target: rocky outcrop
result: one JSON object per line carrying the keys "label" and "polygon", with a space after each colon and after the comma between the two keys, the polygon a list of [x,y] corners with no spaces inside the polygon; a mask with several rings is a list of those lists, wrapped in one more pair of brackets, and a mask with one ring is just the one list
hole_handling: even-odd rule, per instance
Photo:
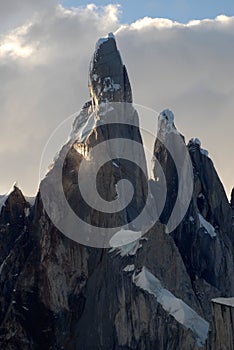
{"label": "rocky outcrop", "polygon": [[[0,324],[0,347],[7,350],[20,349],[58,349],[75,350],[146,349],[181,350],[216,349],[216,343],[211,332],[218,326],[211,326],[211,297],[230,296],[234,293],[233,264],[233,242],[232,211],[220,181],[211,161],[195,139],[188,144],[188,156],[192,165],[192,174],[187,167],[183,173],[183,189],[188,185],[188,175],[192,175],[192,199],[183,221],[172,232],[168,232],[168,222],[173,212],[180,186],[175,160],[165,146],[167,139],[172,132],[176,139],[169,140],[171,149],[177,149],[180,155],[185,147],[183,138],[176,129],[172,112],[166,109],[160,116],[158,137],[154,149],[154,179],[148,181],[145,156],[139,126],[138,115],[132,104],[132,93],[126,69],[123,64],[113,35],[98,42],[90,67],[89,89],[91,97],[75,120],[69,141],[64,146],[41,185],[35,203],[31,209],[18,188],[14,189],[2,208],[0,219],[1,229],[1,248],[0,301],[1,305]],[[52,193],[59,199],[62,192],[73,211],[86,223],[99,227],[113,228],[126,225],[128,232],[136,234],[144,230],[144,222],[138,221],[134,227],[131,223],[141,212],[149,197],[149,210],[145,217],[150,223],[153,213],[159,212],[157,197],[162,189],[161,177],[156,160],[162,167],[167,185],[166,201],[158,222],[150,227],[146,234],[123,245],[109,244],[116,235],[112,234],[103,240],[100,234],[96,247],[89,243],[92,239],[92,230],[83,232],[81,224],[74,227],[73,221],[65,220],[64,229],[69,228],[75,232],[71,240],[56,227],[65,218],[69,218],[68,213],[59,201],[49,201]],[[101,198],[110,204],[121,195],[124,200],[129,195],[118,187],[119,180],[131,181],[134,192],[133,198],[127,206],[115,213],[107,213],[86,203],[79,188],[77,175],[83,161],[85,164],[85,185],[91,186],[94,166],[103,165],[97,174],[96,186]],[[118,139],[122,140],[113,151],[113,143],[106,144],[101,153],[101,159],[94,151],[99,144]],[[126,148],[132,157],[130,161],[121,156]],[[219,311],[215,312],[215,320],[222,316]],[[226,342],[230,341],[227,331]],[[138,152],[133,146],[136,142]],[[225,322],[230,320],[225,316]]]}

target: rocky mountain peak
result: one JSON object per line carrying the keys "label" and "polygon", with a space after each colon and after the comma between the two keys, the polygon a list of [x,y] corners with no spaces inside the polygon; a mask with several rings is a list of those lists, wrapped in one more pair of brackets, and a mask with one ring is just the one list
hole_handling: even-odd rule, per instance
{"label": "rocky mountain peak", "polygon": [[176,128],[174,124],[174,113],[169,109],[165,109],[159,114],[158,121],[158,136],[161,140],[165,139],[166,135],[172,132],[174,133],[178,133]]}
{"label": "rocky mountain peak", "polygon": [[170,124],[174,123],[174,114],[170,109],[166,109],[164,110],[160,113],[159,120],[164,120],[164,119],[168,120],[168,122],[172,123]]}
{"label": "rocky mountain peak", "polygon": [[1,212],[3,207],[6,206],[7,203],[11,203],[11,202],[16,200],[18,201],[17,199],[22,196],[23,198],[23,195],[19,188],[18,187],[17,183],[14,183],[10,189],[6,194],[2,195],[0,195],[0,212]]}
{"label": "rocky mountain peak", "polygon": [[188,146],[188,148],[190,152],[195,152],[197,151],[203,155],[207,157],[208,157],[209,154],[208,151],[202,148],[201,147],[201,141],[197,138],[193,138],[189,141]]}
{"label": "rocky mountain peak", "polygon": [[99,39],[96,45],[96,49],[90,64],[89,79],[89,87],[92,100],[94,106],[98,105],[102,102],[125,102],[132,103],[132,95],[131,88],[126,68],[122,61],[119,51],[118,51],[114,35],[109,32],[108,37]]}
{"label": "rocky mountain peak", "polygon": [[10,190],[6,195],[2,196],[1,202],[0,223],[3,222],[7,222],[9,221],[14,222],[18,222],[19,218],[21,218],[25,216],[25,210],[30,207],[30,205],[26,200],[20,189],[18,188],[17,184],[14,184]]}
{"label": "rocky mountain peak", "polygon": [[[92,100],[86,103],[74,123],[71,138],[63,147],[40,186],[35,203],[31,208],[16,185],[6,196],[0,196],[1,213],[0,225],[0,348],[8,350],[22,349],[29,350],[33,349],[100,350],[119,349],[208,350],[221,349],[221,342],[233,349],[233,319],[229,305],[220,306],[220,297],[230,299],[234,294],[234,265],[233,252],[234,238],[233,211],[211,160],[203,150],[199,139],[192,139],[186,148],[184,139],[174,125],[174,114],[167,109],[160,113],[158,133],[154,146],[153,169],[154,176],[149,182],[137,111],[131,104],[132,100],[131,87],[113,35],[109,34],[107,38],[99,40],[91,62],[89,85]],[[214,319],[212,323],[212,301],[219,298],[219,303],[213,307]],[[234,207],[234,190],[230,204]],[[123,105],[115,102],[131,102]]]}

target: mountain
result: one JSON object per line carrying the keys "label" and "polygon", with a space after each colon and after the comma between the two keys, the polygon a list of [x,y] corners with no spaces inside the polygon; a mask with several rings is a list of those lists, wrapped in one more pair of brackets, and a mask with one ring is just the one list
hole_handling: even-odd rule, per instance
{"label": "mountain", "polygon": [[[64,349],[68,350],[153,349],[173,350],[222,349],[222,344],[228,344],[226,349],[233,349],[233,304],[229,301],[234,294],[234,253],[233,196],[230,204],[211,160],[198,139],[192,139],[186,146],[184,138],[176,128],[172,111],[164,110],[159,116],[158,130],[153,153],[153,178],[149,179],[139,123],[139,116],[133,104],[132,93],[127,71],[122,61],[114,36],[110,34],[107,38],[99,40],[90,64],[89,81],[90,99],[75,120],[69,140],[62,148],[41,184],[34,205],[30,204],[16,185],[7,196],[0,198],[2,204],[0,215],[0,256],[1,260],[0,275],[0,343],[2,349]],[[228,331],[223,336],[223,329],[228,327]]]}

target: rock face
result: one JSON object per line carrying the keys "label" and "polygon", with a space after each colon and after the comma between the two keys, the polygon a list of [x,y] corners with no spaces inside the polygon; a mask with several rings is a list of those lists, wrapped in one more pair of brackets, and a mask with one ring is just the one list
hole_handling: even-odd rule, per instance
{"label": "rock face", "polygon": [[15,186],[14,186],[11,193],[2,200],[2,205],[0,209],[0,245],[1,249],[0,258],[0,264],[2,264],[5,259],[13,248],[15,240],[19,238],[22,233],[25,229],[30,206],[26,201],[21,191]]}
{"label": "rock face", "polygon": [[[211,160],[201,148],[200,140],[196,139],[192,139],[188,144],[188,149],[192,163],[193,169],[193,183],[194,189],[191,202],[187,212],[181,223],[171,234],[175,243],[179,250],[193,286],[193,289],[200,304],[208,319],[211,319],[211,305],[210,301],[213,295],[220,295],[228,297],[232,296],[234,292],[234,280],[232,276],[234,267],[233,256],[233,236],[234,238],[232,211],[224,190]],[[160,163],[166,175],[167,187],[167,197],[165,207],[160,219],[166,224],[170,216],[174,206],[177,195],[178,181],[177,174],[174,161],[165,147],[159,140],[156,140],[154,152],[156,158]],[[163,137],[167,139],[173,131],[175,134],[175,125],[166,117],[164,117],[167,127]],[[178,147],[177,138],[184,138],[177,132],[174,139],[175,143],[174,148]],[[157,167],[154,167],[154,174],[157,178]],[[162,133],[161,128],[158,133]]]}
{"label": "rock face", "polygon": [[[217,322],[212,328],[211,298],[230,297],[234,294],[233,257],[233,213],[212,162],[196,140],[188,143],[188,155],[193,169],[192,184],[194,190],[188,210],[180,225],[170,233],[166,233],[166,227],[176,201],[179,184],[174,160],[166,148],[164,143],[171,133],[179,140],[181,149],[185,147],[183,138],[176,129],[172,112],[167,110],[160,114],[158,137],[155,143],[154,179],[148,180],[137,112],[132,105],[132,93],[126,69],[123,64],[113,36],[99,40],[91,63],[89,85],[91,97],[75,120],[69,141],[61,150],[51,169],[43,181],[33,207],[26,201],[19,189],[15,188],[5,201],[0,214],[1,237],[0,298],[1,307],[0,344],[2,349],[71,349],[98,350],[123,349],[163,349],[167,350],[218,349],[213,335],[222,330]],[[150,210],[145,217],[150,221],[153,213],[157,211],[157,196],[160,192],[161,177],[156,162],[156,158],[162,167],[167,184],[167,198],[159,221],[152,226],[144,236],[126,244],[103,248],[97,248],[78,243],[75,236],[68,238],[57,229],[51,219],[62,220],[67,214],[59,204],[49,202],[49,194],[63,192],[72,209],[84,222],[100,227],[112,228],[126,225],[132,234],[144,229],[142,222],[132,225],[132,221],[140,214],[150,196]],[[93,208],[85,202],[79,189],[77,175],[84,160],[88,186],[93,172],[92,165],[100,165],[101,161],[94,151],[96,146],[106,141],[122,139],[117,148],[120,156],[126,147],[133,156],[133,161],[119,157],[113,158],[113,146],[107,143],[102,150],[102,156],[110,158],[98,172],[96,184],[101,197],[110,203],[119,196],[127,197],[127,193],[118,188],[119,181],[124,179],[130,181],[134,190],[133,198],[127,206],[116,213],[106,213]],[[90,243],[91,232],[82,232],[81,226],[76,226],[77,233]],[[183,174],[183,183],[187,185],[187,169]],[[138,153],[126,140],[138,145]],[[72,222],[67,222],[68,227],[72,230]],[[231,342],[228,332],[225,341]]]}
{"label": "rock face", "polygon": [[211,339],[210,340],[210,349],[225,350],[234,350],[234,321],[233,323],[234,317],[234,298],[217,298],[212,300],[212,307],[213,319],[212,330],[213,330]]}
{"label": "rock face", "polygon": [[128,77],[127,71],[125,65],[123,65],[121,57],[116,45],[115,38],[111,32],[108,37],[108,38],[99,40],[96,46],[96,49],[92,60],[90,65],[89,86],[93,104],[98,105],[102,102],[110,101],[121,102],[125,102],[132,103],[132,95],[130,83]]}

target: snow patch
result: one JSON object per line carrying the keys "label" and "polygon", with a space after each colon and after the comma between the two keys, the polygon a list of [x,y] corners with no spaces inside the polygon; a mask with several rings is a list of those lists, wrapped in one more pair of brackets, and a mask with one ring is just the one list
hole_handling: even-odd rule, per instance
{"label": "snow patch", "polygon": [[135,256],[137,252],[142,246],[138,239],[137,241],[133,242],[123,246],[116,248],[112,248],[109,253],[116,252],[116,255],[120,255],[121,257],[130,256]]}
{"label": "snow patch", "polygon": [[22,306],[23,309],[27,311],[29,311],[29,308],[28,308],[24,306]]}
{"label": "snow patch", "polygon": [[119,85],[121,84],[113,83],[113,89],[116,90],[120,90],[121,86]]}
{"label": "snow patch", "polygon": [[134,242],[140,238],[141,236],[141,232],[131,231],[133,230],[126,230],[122,229],[116,233],[115,234],[111,239],[109,243],[111,247],[115,248],[118,247],[125,245],[127,245],[130,243]]}
{"label": "snow patch", "polygon": [[8,197],[7,195],[0,195],[0,213],[3,206],[4,206],[6,201]]}
{"label": "snow patch", "polygon": [[25,217],[28,217],[30,213],[30,208],[26,208],[24,209]]}
{"label": "snow patch", "polygon": [[106,77],[105,79],[104,77],[103,86],[104,84],[103,92],[114,91],[114,90],[116,91],[121,89],[121,85],[117,83],[114,83],[113,79],[110,77]]}
{"label": "snow patch", "polygon": [[[104,103],[106,102],[101,102],[99,105],[99,116],[104,116],[109,112],[113,111],[114,109],[108,102]],[[98,116],[97,117],[98,119]]]}
{"label": "snow patch", "polygon": [[128,256],[132,256],[136,255],[137,251],[143,246],[141,245],[140,240],[142,233],[137,231],[127,230],[122,229],[116,233],[111,239],[109,243],[111,248],[109,253],[114,252],[118,253],[121,257]]}
{"label": "snow patch", "polygon": [[164,310],[168,312],[172,316],[181,324],[187,329],[191,329],[195,336],[198,345],[200,346],[204,344],[207,338],[209,329],[209,323],[197,314],[196,312],[180,299],[174,296],[171,292],[166,289],[162,287],[161,282],[151,273],[144,267],[138,274],[134,273],[132,279],[134,284],[138,287],[146,291],[150,294],[154,295],[157,300],[157,302],[161,304]]}
{"label": "snow patch", "polygon": [[6,262],[6,259],[5,259],[0,266],[0,275],[1,275],[3,268]]}
{"label": "snow patch", "polygon": [[192,144],[197,145],[200,147],[201,146],[201,142],[200,139],[196,138],[192,138],[190,141]]}
{"label": "snow patch", "polygon": [[116,164],[113,160],[112,163],[116,168],[119,168],[119,164],[118,166],[117,163]]}
{"label": "snow patch", "polygon": [[97,74],[93,74],[92,77],[94,80],[95,81],[99,80],[98,79],[98,75]]}
{"label": "snow patch", "polygon": [[200,214],[198,214],[200,223],[200,228],[204,228],[206,233],[208,233],[211,237],[215,237],[216,235],[215,229],[209,222],[205,220],[203,216]]}
{"label": "snow patch", "polygon": [[91,113],[91,114],[85,123],[83,124],[78,132],[77,137],[77,141],[80,142],[84,142],[87,138],[90,133],[96,126],[96,121],[97,121],[95,117],[95,113]]}
{"label": "snow patch", "polygon": [[113,32],[109,32],[108,34],[108,38],[111,38],[115,40],[115,34],[114,36]]}
{"label": "snow patch", "polygon": [[128,265],[122,270],[125,272],[130,272],[134,271],[135,267],[135,265],[133,264],[129,265]]}
{"label": "snow patch", "polygon": [[234,297],[230,298],[225,298],[219,297],[221,298],[216,298],[212,299],[212,302],[228,306],[234,307]]}
{"label": "snow patch", "polygon": [[77,135],[81,129],[87,121],[89,117],[92,113],[93,111],[91,103],[91,101],[87,101],[78,115],[75,113],[74,115],[75,119],[74,119],[71,132],[67,141],[67,144],[74,142],[76,139],[77,141]]}
{"label": "snow patch", "polygon": [[206,150],[201,148],[200,151],[200,153],[207,157],[209,156],[209,152]]}

